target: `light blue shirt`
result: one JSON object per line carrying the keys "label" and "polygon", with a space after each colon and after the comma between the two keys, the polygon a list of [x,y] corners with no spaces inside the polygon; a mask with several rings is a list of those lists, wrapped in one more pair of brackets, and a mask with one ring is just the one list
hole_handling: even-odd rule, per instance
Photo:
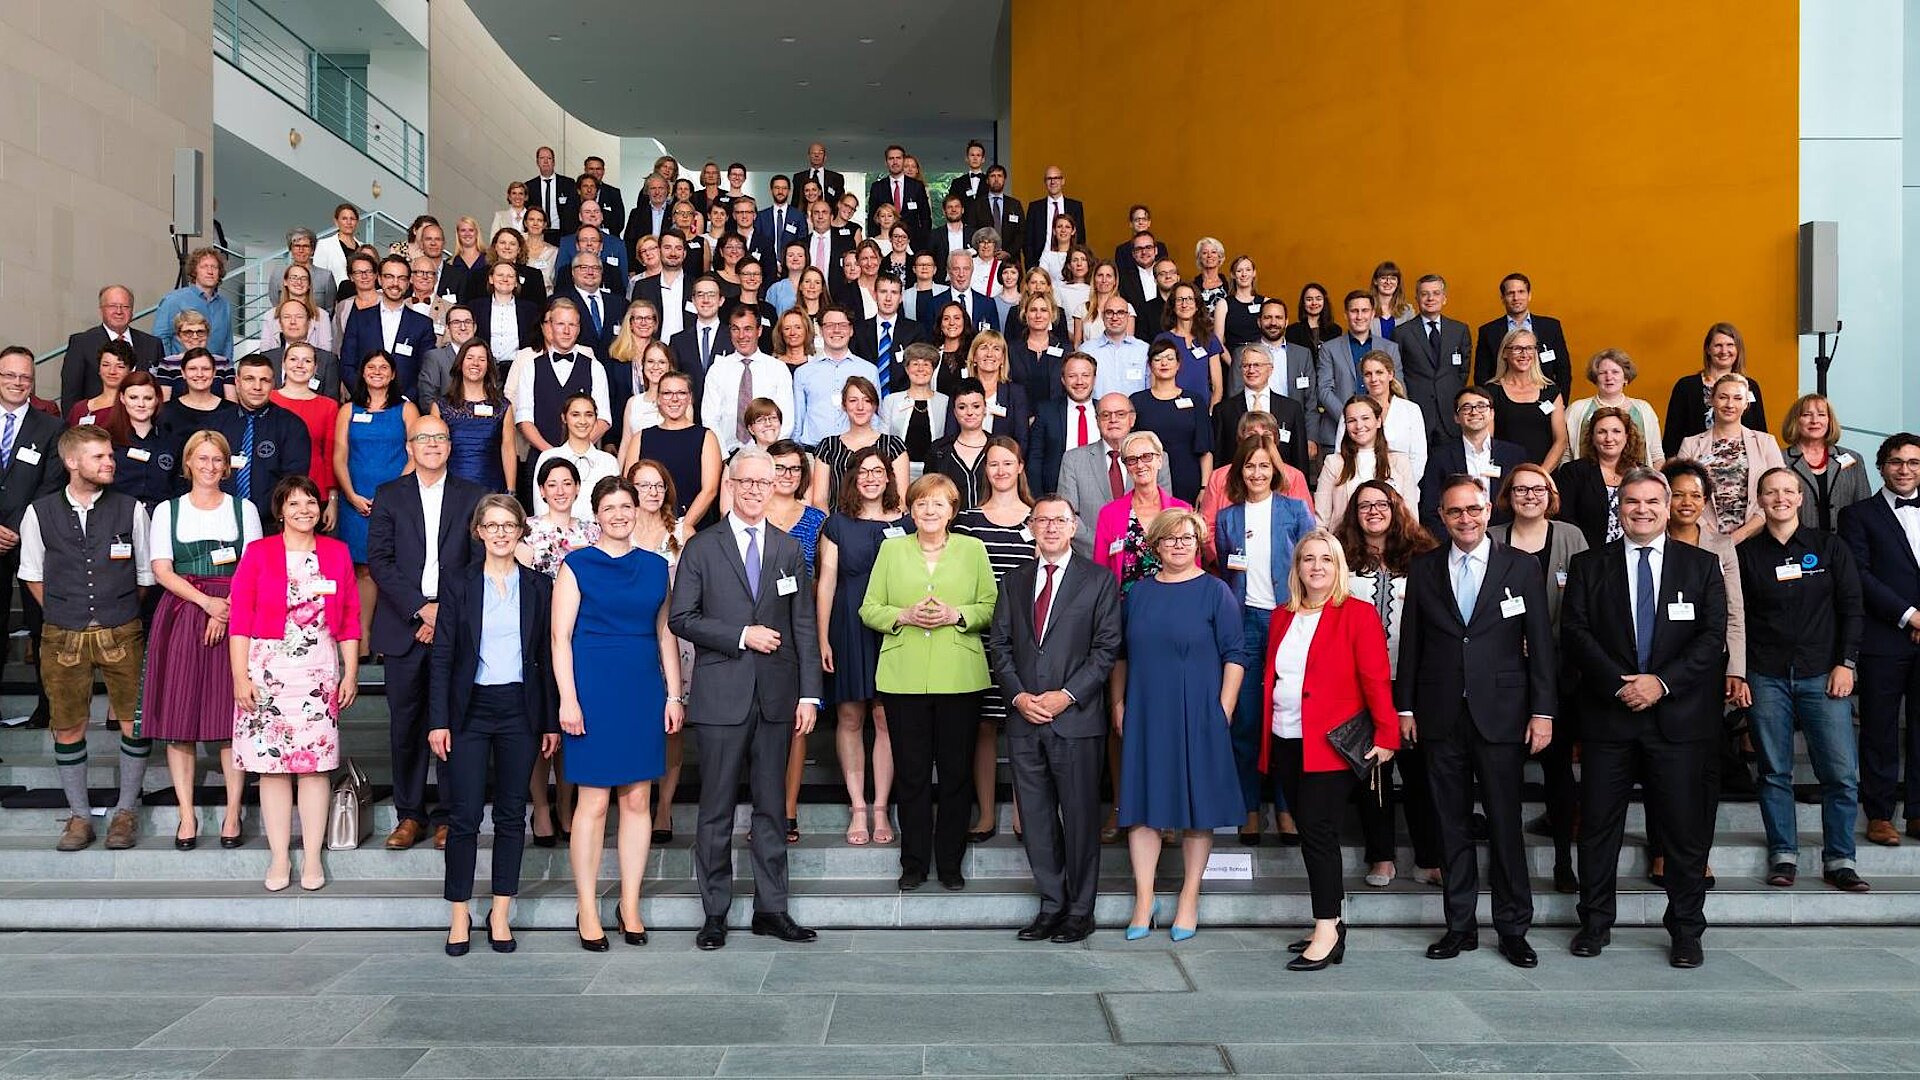
{"label": "light blue shirt", "polygon": [[783,277],[767,288],[765,295],[765,299],[777,313],[783,314],[794,306],[796,298],[796,287],[791,280]]}
{"label": "light blue shirt", "polygon": [[483,571],[480,581],[483,592],[482,615],[476,685],[507,685],[523,681],[520,624],[520,590],[518,570],[506,576],[504,594]]}
{"label": "light blue shirt", "polygon": [[1084,342],[1082,350],[1094,358],[1096,363],[1096,376],[1093,394],[1095,401],[1111,392],[1128,396],[1147,388],[1149,382],[1147,370],[1147,344],[1134,336],[1127,335],[1116,341],[1103,334]]}
{"label": "light blue shirt", "polygon": [[838,360],[821,354],[800,367],[794,376],[794,407],[796,419],[792,439],[810,448],[824,438],[845,432],[851,424],[841,404],[842,389],[850,378],[857,375],[877,384],[878,374],[875,364],[850,353]]}
{"label": "light blue shirt", "polygon": [[233,318],[231,306],[226,296],[217,289],[210,299],[198,285],[188,285],[169,292],[160,302],[154,316],[153,326],[162,343],[164,354],[178,354],[185,351],[174,334],[174,320],[182,311],[197,311],[206,317],[209,325],[209,337],[205,347],[218,356],[233,356]]}

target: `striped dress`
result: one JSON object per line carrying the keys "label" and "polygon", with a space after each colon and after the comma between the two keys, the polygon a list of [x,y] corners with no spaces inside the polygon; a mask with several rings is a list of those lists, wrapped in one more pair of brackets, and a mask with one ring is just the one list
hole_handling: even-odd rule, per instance
{"label": "striped dress", "polygon": [[[1002,526],[991,521],[981,509],[973,508],[962,512],[953,523],[953,532],[979,539],[986,548],[996,584],[1011,570],[1033,559],[1035,554],[1027,517],[1013,526]],[[1003,729],[1008,716],[1006,701],[995,689],[981,696],[981,722],[990,722]]]}

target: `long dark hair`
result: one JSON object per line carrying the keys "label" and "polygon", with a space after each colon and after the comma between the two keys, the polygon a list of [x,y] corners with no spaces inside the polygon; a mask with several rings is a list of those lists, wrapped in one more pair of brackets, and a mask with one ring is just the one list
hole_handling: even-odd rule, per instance
{"label": "long dark hair", "polygon": [[[1374,478],[1357,486],[1335,531],[1351,569],[1356,572],[1369,572],[1381,569],[1392,575],[1403,576],[1408,574],[1413,557],[1437,547],[1438,543],[1419,522],[1398,492],[1389,482]],[[1382,494],[1390,502],[1392,521],[1387,530],[1381,552],[1377,555],[1370,549],[1359,520],[1359,503],[1363,494],[1370,490]]]}
{"label": "long dark hair", "polygon": [[[368,353],[361,365],[363,372],[366,365],[377,359],[383,361],[394,373],[394,379],[383,393],[384,397],[383,409],[399,407],[406,399],[398,383],[398,367],[386,350],[375,350]],[[349,394],[349,404],[371,410],[370,388],[363,377],[356,380]]]}
{"label": "long dark hair", "polygon": [[[497,366],[485,339],[475,337],[460,345],[457,351],[444,399],[456,406],[470,406],[481,402],[498,406],[504,404],[504,396]],[[474,348],[480,349],[487,358],[482,379],[482,398],[477,401],[468,401],[465,397],[464,357]]]}
{"label": "long dark hair", "polygon": [[877,444],[856,451],[849,460],[836,495],[835,508],[839,513],[850,518],[857,518],[862,508],[862,499],[858,491],[857,475],[865,461],[878,459],[887,467],[887,484],[880,498],[883,512],[898,514],[902,511],[902,493],[896,485],[891,462],[880,450]]}

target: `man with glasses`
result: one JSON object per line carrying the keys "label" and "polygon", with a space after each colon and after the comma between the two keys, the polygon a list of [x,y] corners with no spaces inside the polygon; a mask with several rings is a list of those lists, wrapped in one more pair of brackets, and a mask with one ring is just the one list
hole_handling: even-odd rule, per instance
{"label": "man with glasses", "polygon": [[1515,272],[1507,275],[1500,283],[1500,293],[1506,314],[1479,327],[1474,354],[1474,382],[1483,383],[1493,380],[1499,347],[1508,332],[1519,329],[1529,330],[1534,334],[1538,345],[1538,362],[1542,374],[1553,383],[1551,394],[1564,400],[1570,383],[1571,357],[1560,320],[1530,311],[1531,283],[1526,274]]}
{"label": "man with glasses", "polygon": [[1080,942],[1092,933],[1100,856],[1099,774],[1106,733],[1105,685],[1122,645],[1121,599],[1115,576],[1071,548],[1078,523],[1072,506],[1062,495],[1046,494],[1036,500],[1028,526],[1035,540],[1035,558],[1007,573],[1000,582],[988,637],[994,679],[1009,707],[1008,752],[1016,798],[1023,812],[1025,846],[1041,905],[1035,919],[1016,936],[1022,941]]}
{"label": "man with glasses", "polygon": [[445,395],[447,386],[453,381],[458,348],[477,334],[477,322],[473,312],[466,304],[458,304],[448,309],[445,316],[447,343],[430,350],[423,359],[415,399],[416,405],[423,414],[430,412]]}
{"label": "man with glasses", "polygon": [[596,202],[584,202],[581,207],[580,224],[560,240],[556,256],[554,274],[557,281],[569,281],[568,270],[577,261],[588,261],[596,259],[602,263],[606,280],[624,282],[625,248],[611,232],[602,226],[602,211]]}
{"label": "man with glasses", "polygon": [[1555,651],[1542,571],[1533,556],[1487,538],[1488,500],[1479,480],[1459,475],[1445,481],[1438,498],[1450,544],[1416,557],[1409,575],[1395,688],[1404,742],[1423,745],[1443,852],[1445,934],[1426,951],[1430,959],[1450,959],[1477,948],[1478,857],[1471,829],[1476,781],[1487,818],[1493,919],[1502,956],[1517,967],[1536,967],[1538,958],[1526,939],[1534,915],[1521,821],[1522,774],[1526,758],[1550,743],[1556,710]]}
{"label": "man with glasses", "polygon": [[350,312],[341,341],[340,353],[343,381],[349,388],[358,388],[360,363],[373,351],[384,351],[392,358],[397,384],[404,392],[416,387],[422,359],[437,343],[432,319],[407,305],[411,267],[406,257],[389,254],[378,264],[379,302],[371,307]]}
{"label": "man with glasses", "polygon": [[571,284],[555,290],[554,296],[570,299],[576,304],[581,315],[581,342],[603,361],[608,357],[610,347],[618,335],[628,304],[622,290],[606,287],[602,262],[591,257],[592,252],[587,252],[571,266]]}
{"label": "man with glasses", "polygon": [[[1120,456],[1120,445],[1134,429],[1136,413],[1133,403],[1126,395],[1109,393],[1098,398],[1095,417],[1098,422],[1100,438],[1095,442],[1062,455],[1059,476],[1060,493],[1073,507],[1078,518],[1073,544],[1074,550],[1083,557],[1091,557],[1094,539],[1094,524],[1100,509],[1129,491],[1130,482]],[[1172,490],[1170,467],[1163,454],[1160,459],[1157,482],[1162,489]]]}
{"label": "man with glasses", "polygon": [[[54,445],[63,428],[59,418],[33,406],[34,354],[24,346],[9,346],[0,351],[0,642],[10,642],[12,601],[20,562],[19,533],[25,512],[34,500],[59,490],[67,480],[63,462]],[[40,606],[23,587],[21,604],[24,624],[34,651],[39,652],[42,620]],[[44,728],[49,722],[47,702],[43,691],[28,726]]]}
{"label": "man with glasses", "polygon": [[408,306],[413,310],[428,317],[432,324],[436,337],[436,345],[447,344],[445,312],[455,302],[451,294],[435,292],[441,271],[449,264],[425,255],[413,257],[409,265],[409,288]]}
{"label": "man with glasses", "polygon": [[1165,245],[1157,240],[1152,233],[1152,218],[1150,208],[1144,204],[1134,204],[1128,209],[1129,238],[1116,246],[1113,256],[1114,265],[1123,268],[1135,263],[1139,250],[1137,244],[1142,236],[1153,242],[1152,254],[1146,264],[1150,271],[1151,263],[1168,256]]}
{"label": "man with glasses", "polygon": [[[717,436],[723,455],[755,442],[745,422],[745,411],[756,397],[773,401],[780,410],[779,434],[782,439],[794,435],[797,412],[794,396],[794,381],[786,366],[775,357],[759,350],[759,320],[751,308],[733,308],[726,324],[730,342],[714,358],[698,402],[698,420]],[[845,319],[844,313],[834,312],[835,317]]]}
{"label": "man with glasses", "polygon": [[1110,296],[1103,300],[1098,316],[1101,334],[1087,338],[1081,349],[1096,363],[1094,394],[1098,398],[1113,394],[1129,396],[1148,387],[1147,344],[1129,331],[1128,324],[1134,313],[1133,305],[1121,298]]}
{"label": "man with glasses", "polygon": [[[1875,456],[1883,482],[1882,492],[1841,509],[1837,529],[1850,548],[1859,570],[1865,605],[1858,672],[1860,801],[1870,843],[1897,847],[1901,842],[1894,815],[1904,801],[1906,835],[1920,839],[1920,435],[1903,432],[1885,439]],[[1904,713],[1906,737],[1900,732]]]}
{"label": "man with glasses", "polygon": [[[115,340],[126,343],[133,349],[135,370],[150,370],[166,355],[159,338],[131,326],[135,303],[133,292],[124,285],[112,284],[101,289],[98,294],[99,324],[69,336],[62,365],[59,407],[64,417],[76,403],[101,393],[97,362],[102,345]],[[311,255],[311,240],[306,251]]]}
{"label": "man with glasses", "polygon": [[385,842],[388,850],[406,850],[423,840],[429,823],[435,826],[435,847],[445,848],[447,830],[445,801],[429,815],[425,790],[430,753],[427,742],[431,685],[431,656],[442,576],[462,575],[478,558],[477,545],[467,527],[487,490],[447,472],[451,441],[446,424],[434,415],[417,418],[406,433],[412,471],[377,488],[368,527],[367,564],[378,591],[370,638],[371,651],[385,654],[385,688],[390,717],[390,745],[393,767],[393,797],[398,823]]}
{"label": "man with glasses", "polygon": [[[1119,292],[1133,307],[1136,314],[1140,313],[1148,301],[1159,296],[1161,291],[1155,276],[1155,266],[1167,257],[1163,246],[1150,231],[1135,235],[1117,250],[1115,264],[1118,278],[1117,287]],[[1157,332],[1159,327],[1156,323],[1150,330]],[[1146,328],[1141,323],[1136,329]]]}
{"label": "man with glasses", "polygon": [[1438,273],[1420,276],[1415,289],[1418,318],[1396,324],[1392,337],[1400,350],[1407,397],[1422,409],[1429,442],[1436,445],[1459,434],[1459,426],[1443,406],[1468,379],[1467,359],[1472,353],[1471,331],[1466,324],[1442,314],[1447,302],[1447,284]]}
{"label": "man with glasses", "polygon": [[1240,418],[1257,412],[1273,416],[1277,424],[1275,435],[1279,449],[1286,463],[1303,474],[1309,466],[1308,445],[1310,440],[1305,410],[1297,400],[1273,385],[1274,367],[1271,353],[1257,343],[1241,347],[1235,367],[1238,374],[1237,383],[1214,409],[1212,419],[1216,456],[1230,461],[1237,445],[1236,434]]}
{"label": "man with glasses", "polygon": [[1075,234],[1083,244],[1087,236],[1084,211],[1081,201],[1064,195],[1064,172],[1059,165],[1047,165],[1043,171],[1044,196],[1031,202],[1027,209],[1025,248],[1027,266],[1037,265],[1051,238],[1054,219],[1063,213],[1072,219],[1076,228]]}
{"label": "man with glasses", "polygon": [[728,330],[718,317],[725,299],[720,280],[712,275],[699,275],[689,287],[689,302],[682,313],[685,317],[684,328],[666,343],[677,367],[693,376],[696,390],[702,390],[706,373],[716,358],[729,350]]}
{"label": "man with glasses", "polygon": [[236,367],[235,384],[237,410],[216,410],[209,426],[224,437],[230,449],[232,467],[222,489],[254,503],[266,532],[278,532],[279,524],[272,514],[272,492],[283,476],[308,474],[311,466],[311,438],[305,423],[296,413],[270,400],[276,383],[271,362],[264,355],[254,354],[242,359]]}
{"label": "man with glasses", "polygon": [[852,321],[848,311],[830,308],[822,312],[819,321],[824,350],[793,373],[793,398],[794,420],[792,438],[810,450],[826,437],[845,433],[850,423],[841,402],[842,389],[851,377],[860,376],[878,387],[879,377],[875,364],[851,352],[849,347],[853,334]]}
{"label": "man with glasses", "polygon": [[[1495,438],[1491,396],[1485,388],[1475,385],[1458,388],[1453,397],[1452,416],[1460,434],[1435,443],[1430,451],[1421,483],[1420,519],[1435,537],[1444,543],[1448,535],[1440,514],[1440,494],[1448,477],[1464,475],[1478,480],[1490,501],[1513,469],[1527,460],[1525,449],[1518,444]],[[1512,515],[1495,509],[1488,526],[1505,524]]]}

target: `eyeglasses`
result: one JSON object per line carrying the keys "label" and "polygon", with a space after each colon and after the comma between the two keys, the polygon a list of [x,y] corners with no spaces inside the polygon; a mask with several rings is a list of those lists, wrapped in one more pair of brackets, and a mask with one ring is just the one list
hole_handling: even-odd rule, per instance
{"label": "eyeglasses", "polygon": [[1095,416],[1101,421],[1128,419],[1134,415],[1134,411],[1130,408],[1121,410],[1097,410]]}
{"label": "eyeglasses", "polygon": [[1542,485],[1524,485],[1507,488],[1511,496],[1515,498],[1545,498],[1549,493],[1549,487]]}
{"label": "eyeglasses", "polygon": [[1442,516],[1449,520],[1456,520],[1464,518],[1475,518],[1483,516],[1486,512],[1486,506],[1479,504],[1474,504],[1467,506],[1446,508],[1442,510]]}
{"label": "eyeglasses", "polygon": [[644,493],[649,492],[664,492],[666,486],[663,482],[655,481],[635,483],[636,490]]}
{"label": "eyeglasses", "polygon": [[1920,469],[1920,459],[1908,458],[1891,458],[1886,461],[1887,466],[1897,469]]}
{"label": "eyeglasses", "polygon": [[1129,467],[1155,463],[1161,455],[1157,452],[1145,452],[1129,456],[1125,456],[1121,458],[1122,463]]}
{"label": "eyeglasses", "polygon": [[1061,526],[1071,526],[1075,523],[1073,518],[1068,516],[1033,516],[1030,521],[1030,525],[1038,527]]}
{"label": "eyeglasses", "polygon": [[755,491],[768,489],[773,482],[769,479],[742,479],[736,478],[731,481],[738,488]]}
{"label": "eyeglasses", "polygon": [[861,468],[856,475],[859,480],[885,480],[890,472],[884,468]]}
{"label": "eyeglasses", "polygon": [[176,337],[204,337],[210,334],[209,328],[202,326],[188,327],[182,328],[176,331]]}
{"label": "eyeglasses", "polygon": [[1192,534],[1182,534],[1163,537],[1160,543],[1166,546],[1179,547],[1193,546],[1198,544],[1198,537]]}
{"label": "eyeglasses", "polygon": [[1480,402],[1478,403],[1463,403],[1457,407],[1456,411],[1463,415],[1476,415],[1489,412],[1491,407],[1488,403]]}
{"label": "eyeglasses", "polygon": [[682,399],[690,397],[690,392],[685,390],[677,391],[660,390],[657,395],[663,399]]}
{"label": "eyeglasses", "polygon": [[450,442],[450,436],[445,433],[422,433],[412,437],[410,441],[424,445],[436,445]]}
{"label": "eyeglasses", "polygon": [[774,471],[776,475],[789,475],[796,476],[801,475],[804,471],[804,466],[800,465],[794,465],[774,464]]}
{"label": "eyeglasses", "polygon": [[515,522],[509,521],[505,522],[484,522],[479,527],[480,532],[496,535],[508,535],[515,534],[521,531],[521,526]]}
{"label": "eyeglasses", "polygon": [[0,373],[0,382],[8,382],[31,383],[35,377],[29,373]]}
{"label": "eyeglasses", "polygon": [[1525,345],[1514,345],[1506,347],[1504,351],[1508,353],[1527,354],[1533,354],[1538,352],[1537,346]]}
{"label": "eyeglasses", "polygon": [[1389,513],[1392,505],[1389,501],[1382,500],[1376,500],[1356,503],[1357,512],[1361,514]]}

